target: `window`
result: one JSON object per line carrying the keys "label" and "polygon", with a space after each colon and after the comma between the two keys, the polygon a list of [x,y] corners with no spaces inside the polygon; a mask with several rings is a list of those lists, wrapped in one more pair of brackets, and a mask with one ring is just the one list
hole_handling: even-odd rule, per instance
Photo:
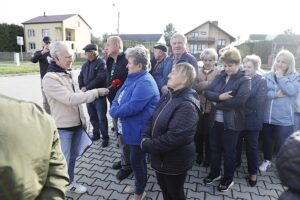
{"label": "window", "polygon": [[79,29],[80,26],[80,21],[76,21],[76,24]]}
{"label": "window", "polygon": [[218,46],[224,47],[225,45],[226,47],[226,40],[224,39],[219,39],[218,42]]}
{"label": "window", "polygon": [[199,44],[198,47],[198,53],[199,53],[205,49],[209,47],[205,44]]}
{"label": "window", "polygon": [[67,32],[66,37],[67,42],[68,41],[72,41],[72,36],[71,32]]}
{"label": "window", "polygon": [[35,50],[36,48],[35,43],[29,43],[29,50]]}
{"label": "window", "polygon": [[49,36],[49,29],[42,29],[42,37]]}
{"label": "window", "polygon": [[201,35],[207,35],[207,32],[203,31],[202,30]]}
{"label": "window", "polygon": [[198,32],[193,32],[192,35],[193,38],[197,38],[199,36]]}
{"label": "window", "polygon": [[34,29],[28,29],[28,37],[30,38],[31,37],[35,37],[35,33]]}

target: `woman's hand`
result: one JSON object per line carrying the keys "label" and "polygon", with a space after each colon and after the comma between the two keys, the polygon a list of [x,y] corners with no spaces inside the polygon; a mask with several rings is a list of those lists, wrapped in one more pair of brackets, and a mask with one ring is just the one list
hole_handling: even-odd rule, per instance
{"label": "woman's hand", "polygon": [[223,93],[219,95],[219,100],[226,100],[232,98],[233,96],[229,94],[233,91],[229,91],[224,93]]}
{"label": "woman's hand", "polygon": [[98,94],[100,96],[104,96],[108,94],[109,92],[110,91],[106,88],[97,88]]}

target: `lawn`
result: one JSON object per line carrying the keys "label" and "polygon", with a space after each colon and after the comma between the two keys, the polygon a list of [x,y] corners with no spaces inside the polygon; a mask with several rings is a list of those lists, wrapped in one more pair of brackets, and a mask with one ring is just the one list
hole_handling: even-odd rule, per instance
{"label": "lawn", "polygon": [[[13,61],[5,60],[0,60],[0,75],[17,74],[34,73],[38,73],[39,71],[39,64],[37,63],[33,63],[29,61],[24,61],[20,63],[20,66],[17,66]],[[75,63],[74,61],[72,68],[75,69],[80,69],[84,61],[76,61]]]}

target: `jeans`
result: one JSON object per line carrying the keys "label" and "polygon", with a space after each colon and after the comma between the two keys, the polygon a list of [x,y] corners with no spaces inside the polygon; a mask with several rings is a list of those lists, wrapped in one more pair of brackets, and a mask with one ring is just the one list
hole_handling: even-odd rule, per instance
{"label": "jeans", "polygon": [[275,151],[278,152],[281,146],[289,136],[293,133],[293,129],[294,127],[293,125],[289,126],[284,126],[269,124],[264,123],[263,126],[262,132],[263,142],[263,149],[264,159],[267,160],[271,161],[272,159],[273,141],[274,139],[276,140],[275,147]]}
{"label": "jeans", "polygon": [[222,152],[222,148],[224,151],[224,178],[228,179],[232,179],[234,175],[235,168],[236,148],[237,143],[239,135],[239,133],[240,132],[227,129],[228,130],[224,130],[224,123],[219,122],[215,121],[214,124],[212,131],[210,135],[210,141],[211,157],[210,162],[211,160],[211,169],[210,173],[215,176],[221,175],[220,174],[221,170]]}
{"label": "jeans", "polygon": [[[202,117],[200,119],[200,126],[198,127],[199,129],[196,134],[195,137],[195,143],[197,156],[202,157],[200,158],[205,158],[206,162],[210,160],[210,156],[209,139],[209,132],[211,128],[210,118],[210,114],[208,113],[204,113]],[[203,152],[204,150],[205,152],[205,153]],[[203,155],[204,153],[205,155],[205,156]]]}
{"label": "jeans", "polygon": [[130,145],[130,156],[131,166],[134,174],[135,180],[135,194],[139,194],[137,195],[143,194],[144,190],[146,186],[147,180],[147,168],[145,156],[145,153],[141,151],[140,146],[138,145]]}
{"label": "jeans", "polygon": [[185,200],[186,198],[184,192],[184,184],[187,174],[187,172],[177,175],[168,175],[157,172],[156,171],[156,175],[158,183],[159,184],[162,191],[163,197],[164,200]]}
{"label": "jeans", "polygon": [[300,113],[296,112],[294,114],[294,132],[298,131],[299,129],[300,131]]}
{"label": "jeans", "polygon": [[83,129],[81,128],[77,129],[79,130],[73,131],[66,130],[60,129],[58,129],[60,139],[61,143],[61,148],[65,158],[67,162],[68,169],[68,173],[70,178],[70,182],[71,184],[74,180],[74,175],[75,163],[76,159],[80,154],[80,147],[79,149],[80,144],[81,134],[83,133]]}
{"label": "jeans", "polygon": [[122,169],[127,170],[131,169],[130,162],[130,146],[128,144],[124,144],[123,139],[123,135],[121,134],[117,134],[118,136],[117,135],[117,140],[120,150],[121,157],[121,161]]}
{"label": "jeans", "polygon": [[245,130],[240,133],[237,146],[236,158],[236,162],[239,163],[241,163],[241,159],[242,151],[243,140],[245,141],[246,145],[246,152],[248,169],[248,173],[251,175],[255,175],[257,174],[258,166],[258,145],[259,131],[255,131]]}
{"label": "jeans", "polygon": [[107,112],[107,104],[106,97],[101,97],[90,103],[87,103],[87,108],[90,118],[91,123],[93,127],[93,135],[101,137],[100,136],[99,130],[100,130],[102,137],[103,140],[107,140],[109,139],[108,132],[108,122],[106,114]]}

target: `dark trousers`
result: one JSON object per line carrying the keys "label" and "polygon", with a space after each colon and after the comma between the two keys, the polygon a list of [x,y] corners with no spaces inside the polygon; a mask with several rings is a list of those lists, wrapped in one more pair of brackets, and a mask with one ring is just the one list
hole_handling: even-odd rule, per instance
{"label": "dark trousers", "polygon": [[209,132],[211,128],[210,115],[209,113],[204,113],[200,119],[200,126],[198,127],[199,129],[196,134],[195,137],[195,142],[197,157],[203,158],[208,161],[210,160],[210,156],[209,139]]}
{"label": "dark trousers", "polygon": [[121,157],[121,165],[123,170],[129,170],[131,169],[130,162],[130,146],[128,144],[124,144],[123,139],[123,135],[117,133],[117,141],[119,146]]}
{"label": "dark trousers", "polygon": [[240,132],[227,129],[228,130],[224,130],[224,123],[219,122],[215,121],[214,124],[212,131],[210,135],[211,163],[211,173],[215,176],[216,176],[220,175],[221,169],[222,154],[222,150],[224,150],[224,178],[231,179],[233,178],[235,169],[236,147],[239,135],[239,133]]}
{"label": "dark trousers", "polygon": [[156,171],[156,175],[158,183],[159,184],[162,191],[163,196],[164,200],[185,200],[186,198],[184,192],[184,184],[187,174],[187,172],[177,175],[168,175],[157,172]]}
{"label": "dark trousers", "polygon": [[293,133],[293,129],[294,127],[293,125],[289,126],[284,126],[269,124],[264,123],[263,126],[262,132],[263,144],[263,149],[264,159],[267,160],[271,161],[272,160],[273,144],[274,139],[276,140],[275,145],[275,150],[278,152],[281,146],[288,137]]}
{"label": "dark trousers", "polygon": [[99,130],[100,130],[102,137],[103,140],[107,140],[109,139],[108,132],[108,122],[106,114],[107,112],[107,104],[106,97],[101,97],[90,103],[87,103],[87,108],[92,126],[93,126],[93,135],[98,136],[100,136]]}
{"label": "dark trousers", "polygon": [[248,169],[248,173],[252,175],[256,175],[257,174],[258,166],[258,145],[259,131],[251,131],[245,130],[240,133],[237,146],[236,158],[236,162],[239,163],[241,163],[242,148],[244,142],[246,145],[246,152]]}
{"label": "dark trousers", "polygon": [[147,180],[147,166],[145,157],[145,153],[141,151],[141,149],[139,145],[129,145],[130,147],[130,159],[131,167],[133,171],[135,179],[135,194],[139,194],[137,195],[143,194],[144,190],[146,186]]}

